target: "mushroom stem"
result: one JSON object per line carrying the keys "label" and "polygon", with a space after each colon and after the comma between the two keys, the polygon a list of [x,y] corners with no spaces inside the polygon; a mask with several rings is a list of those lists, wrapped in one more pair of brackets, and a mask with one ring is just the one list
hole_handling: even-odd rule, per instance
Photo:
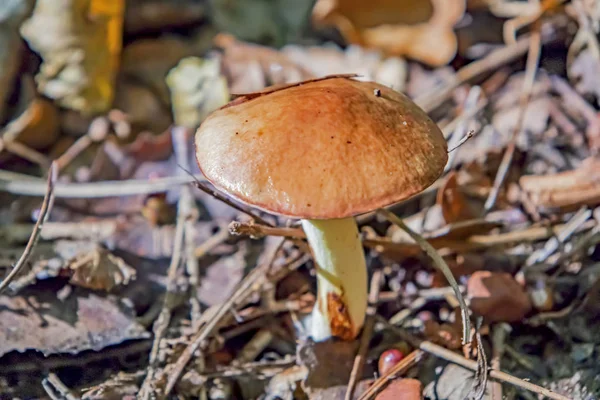
{"label": "mushroom stem", "polygon": [[357,224],[353,217],[338,219],[316,220],[302,220],[302,225],[305,232],[317,266],[317,300],[313,309],[310,330],[312,339],[317,342],[326,340],[333,336],[345,340],[355,340],[363,325],[367,306],[367,276],[366,263]]}

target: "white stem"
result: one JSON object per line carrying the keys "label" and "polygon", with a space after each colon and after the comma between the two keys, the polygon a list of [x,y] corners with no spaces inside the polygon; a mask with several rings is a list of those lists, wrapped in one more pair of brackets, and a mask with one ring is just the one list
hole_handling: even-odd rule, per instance
{"label": "white stem", "polygon": [[354,340],[363,326],[367,305],[367,276],[366,263],[357,225],[353,217],[340,219],[318,220],[302,220],[302,225],[312,250],[317,267],[317,301],[312,312],[311,325],[311,338],[316,341],[323,341],[333,336],[345,340]]}

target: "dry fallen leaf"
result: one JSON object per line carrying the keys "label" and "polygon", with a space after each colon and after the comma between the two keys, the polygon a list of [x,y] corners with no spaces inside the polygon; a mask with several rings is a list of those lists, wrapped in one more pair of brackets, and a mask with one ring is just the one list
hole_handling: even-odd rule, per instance
{"label": "dry fallen leaf", "polygon": [[122,25],[124,6],[124,0],[109,1],[105,0],[38,0],[32,16],[21,26],[21,33],[33,50],[41,54],[43,61],[36,79],[39,91],[50,98],[55,99],[64,107],[76,110],[88,115],[106,111],[111,105],[114,95],[114,81],[121,49]]}
{"label": "dry fallen leaf", "polygon": [[476,217],[475,211],[462,191],[457,179],[457,173],[453,171],[448,174],[448,175],[444,184],[438,191],[437,196],[437,203],[440,207],[445,221],[448,224],[472,219]]}
{"label": "dry fallen leaf", "polygon": [[367,2],[352,0],[320,0],[314,5],[312,18],[319,25],[335,25],[348,42],[371,48],[378,48],[390,55],[405,56],[435,66],[447,64],[455,56],[457,49],[457,40],[452,27],[462,18],[466,8],[466,0],[449,1],[441,0],[422,1],[418,0],[393,1],[389,0],[378,0]]}
{"label": "dry fallen leaf", "polygon": [[592,206],[600,203],[600,158],[592,157],[583,161],[576,169],[548,175],[534,175],[524,176],[520,178],[519,183],[524,191],[527,192],[532,202],[539,207],[548,208],[574,209],[584,205],[588,205]]}
{"label": "dry fallen leaf", "polygon": [[69,261],[67,267],[73,271],[70,282],[76,285],[94,290],[99,290],[110,291],[114,286],[127,285],[133,278],[135,280],[136,270],[126,264],[124,260],[112,254],[108,250],[97,245],[93,250],[84,252],[79,254]]}
{"label": "dry fallen leaf", "polygon": [[127,310],[123,304],[119,304],[108,298],[99,296],[77,288],[65,300],[59,300],[53,290],[41,290],[37,287],[24,290],[18,297],[0,296],[0,356],[13,351],[23,352],[27,350],[36,350],[46,355],[65,353],[75,354],[87,350],[99,351],[108,346],[119,344],[123,341],[150,337],[145,329],[135,322],[132,310]]}
{"label": "dry fallen leaf", "polygon": [[505,273],[498,273],[487,271],[476,271],[469,279],[467,285],[467,295],[470,300],[470,307],[475,313],[480,315],[490,322],[519,322],[531,311],[532,305],[529,296],[522,286],[509,274]]}

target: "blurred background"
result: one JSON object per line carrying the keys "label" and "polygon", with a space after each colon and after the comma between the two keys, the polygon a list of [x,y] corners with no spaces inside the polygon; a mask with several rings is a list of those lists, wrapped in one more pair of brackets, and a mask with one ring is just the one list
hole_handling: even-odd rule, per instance
{"label": "blurred background", "polygon": [[[366,215],[359,219],[371,275],[381,279],[376,311],[388,323],[474,362],[487,353],[486,363],[575,399],[597,399],[600,394],[600,263],[600,158],[600,1],[589,0],[1,0],[0,5],[0,275],[6,277],[25,251],[29,259],[0,296],[0,398],[102,399],[171,397],[212,399],[343,398],[351,386],[358,397],[384,370],[415,351],[415,343],[387,328],[375,329],[367,343],[358,378],[349,378],[357,350],[319,349],[311,360],[330,357],[339,367],[320,372],[299,349],[302,321],[314,304],[314,266],[303,249],[289,240],[282,245],[247,216],[209,193],[192,188],[189,172],[202,179],[193,154],[193,133],[209,113],[242,94],[328,75],[354,73],[409,95],[441,127],[451,150],[444,175],[425,193],[391,208],[441,252],[464,293],[475,316],[484,318],[476,331],[478,350],[461,348],[456,298],[431,260],[402,230],[377,215]],[[477,375],[435,356],[412,362],[404,374],[418,382],[410,388],[389,386],[392,398],[510,398],[535,399],[538,393],[481,380],[481,363]],[[33,252],[25,249],[41,212],[51,162],[57,173],[52,210]],[[266,280],[241,299],[238,285],[269,259],[280,274]],[[263,214],[268,223],[293,230],[293,222]],[[237,301],[225,316],[213,313],[233,296]],[[214,322],[216,327],[198,340],[198,333]],[[202,346],[190,362],[193,342]]]}

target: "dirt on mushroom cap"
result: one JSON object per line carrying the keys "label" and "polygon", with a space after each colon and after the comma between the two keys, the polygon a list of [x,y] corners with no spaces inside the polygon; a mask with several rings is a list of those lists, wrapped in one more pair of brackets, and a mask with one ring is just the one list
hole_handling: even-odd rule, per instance
{"label": "dirt on mushroom cap", "polygon": [[447,161],[447,144],[439,128],[425,113],[406,96],[382,85],[340,77],[332,77],[274,91],[217,110],[206,119],[196,134],[196,153],[199,166],[206,177],[217,187],[238,200],[272,213],[297,218],[327,219],[348,217],[401,201],[427,188],[440,176]]}

